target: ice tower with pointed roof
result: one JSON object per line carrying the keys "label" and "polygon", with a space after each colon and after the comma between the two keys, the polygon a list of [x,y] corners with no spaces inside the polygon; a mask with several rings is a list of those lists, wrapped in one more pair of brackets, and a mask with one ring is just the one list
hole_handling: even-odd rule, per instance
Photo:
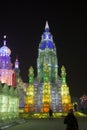
{"label": "ice tower with pointed roof", "polygon": [[15,75],[13,68],[13,66],[11,62],[11,56],[10,58],[11,52],[11,51],[6,45],[6,41],[7,43],[6,39],[6,35],[4,35],[3,45],[0,49],[0,79],[1,83],[6,83],[11,86],[14,86],[14,82],[16,82],[16,79],[14,79],[14,75]]}
{"label": "ice tower with pointed roof", "polygon": [[[63,70],[62,72],[62,76],[61,78],[58,74],[58,62],[56,48],[53,38],[52,33],[51,35],[50,29],[48,23],[48,21],[46,21],[45,29],[41,37],[41,38],[38,49],[37,66],[37,76],[34,80],[34,82],[31,86],[30,82],[26,92],[25,104],[25,111],[28,112],[48,112],[50,107],[51,108],[52,108],[54,112],[64,112],[69,110],[72,106],[71,99],[69,93],[69,86],[68,88],[67,84],[63,84],[66,83],[63,81],[66,81],[65,73],[65,71],[63,76]],[[29,79],[33,79],[32,78],[29,73]],[[32,88],[34,89],[31,89]]]}
{"label": "ice tower with pointed roof", "polygon": [[39,81],[42,82],[44,81],[44,73],[43,69],[45,64],[48,64],[48,67],[50,71],[49,74],[49,78],[50,82],[55,83],[57,83],[58,75],[58,63],[56,50],[55,43],[54,43],[52,34],[50,32],[49,26],[47,21],[46,20],[45,30],[43,34],[42,35],[41,40],[39,46],[38,52],[37,65],[37,72]]}

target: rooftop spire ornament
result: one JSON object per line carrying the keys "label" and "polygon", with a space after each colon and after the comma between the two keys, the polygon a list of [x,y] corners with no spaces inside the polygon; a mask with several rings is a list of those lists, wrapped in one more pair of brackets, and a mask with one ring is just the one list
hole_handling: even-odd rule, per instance
{"label": "rooftop spire ornament", "polygon": [[5,47],[6,44],[6,35],[4,35],[4,40],[3,41]]}

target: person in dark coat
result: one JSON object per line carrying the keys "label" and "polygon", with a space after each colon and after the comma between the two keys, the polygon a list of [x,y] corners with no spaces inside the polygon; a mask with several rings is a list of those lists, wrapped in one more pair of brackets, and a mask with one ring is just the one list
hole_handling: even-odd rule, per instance
{"label": "person in dark coat", "polygon": [[76,117],[75,116],[73,112],[73,109],[70,109],[68,114],[67,115],[64,120],[64,124],[66,124],[66,130],[79,130],[78,126],[78,122]]}
{"label": "person in dark coat", "polygon": [[52,119],[53,121],[53,110],[51,109],[49,109],[49,119]]}

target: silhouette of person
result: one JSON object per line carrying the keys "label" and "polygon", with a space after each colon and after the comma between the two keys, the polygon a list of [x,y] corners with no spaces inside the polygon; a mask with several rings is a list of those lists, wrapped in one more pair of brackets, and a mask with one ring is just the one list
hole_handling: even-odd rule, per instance
{"label": "silhouette of person", "polygon": [[70,109],[67,115],[64,120],[64,124],[66,124],[66,130],[79,130],[78,126],[78,122],[76,117],[75,116],[73,112],[73,109]]}
{"label": "silhouette of person", "polygon": [[51,109],[49,109],[49,119],[52,119],[53,121],[53,110]]}

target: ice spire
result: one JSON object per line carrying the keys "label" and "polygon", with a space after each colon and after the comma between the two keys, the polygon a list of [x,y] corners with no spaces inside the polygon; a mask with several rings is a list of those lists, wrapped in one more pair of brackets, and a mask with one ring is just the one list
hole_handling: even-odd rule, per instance
{"label": "ice spire", "polygon": [[6,44],[6,35],[4,35],[4,40],[3,41],[5,47]]}
{"label": "ice spire", "polygon": [[48,21],[46,21],[45,30],[45,31],[49,31],[49,28]]}

